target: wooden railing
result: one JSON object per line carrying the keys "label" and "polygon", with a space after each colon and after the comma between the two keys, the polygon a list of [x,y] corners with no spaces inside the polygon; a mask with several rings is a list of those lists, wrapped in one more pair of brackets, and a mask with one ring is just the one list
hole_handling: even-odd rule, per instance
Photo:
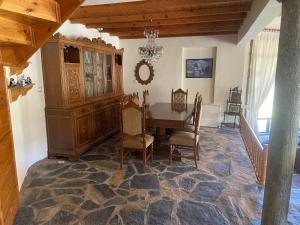
{"label": "wooden railing", "polygon": [[264,185],[265,181],[266,173],[267,158],[268,152],[268,148],[266,145],[264,148],[258,139],[254,131],[253,131],[243,115],[241,115],[240,118],[240,132],[243,140],[250,159],[252,163],[259,184]]}

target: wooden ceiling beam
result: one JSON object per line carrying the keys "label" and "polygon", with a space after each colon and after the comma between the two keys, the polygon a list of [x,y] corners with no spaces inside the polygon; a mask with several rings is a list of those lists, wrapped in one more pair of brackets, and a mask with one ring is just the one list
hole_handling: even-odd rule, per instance
{"label": "wooden ceiling beam", "polygon": [[[34,24],[31,26],[34,34],[35,36],[35,48],[33,47],[27,46],[23,46],[14,49],[18,54],[18,59],[19,65],[23,65],[28,59],[29,57],[33,55],[36,50],[36,48],[40,48],[51,35],[57,30],[60,25],[55,23],[47,22],[49,23],[42,23]],[[60,21],[61,19],[61,23],[71,16],[72,13],[81,5],[84,0],[56,0],[59,4],[59,9],[61,16]]]}
{"label": "wooden ceiling beam", "polygon": [[197,7],[217,7],[237,5],[248,4],[252,2],[252,0],[170,0],[149,0],[147,1],[143,1],[124,3],[120,3],[99,5],[87,6],[83,6],[78,9],[73,16],[73,18],[90,17],[96,16],[98,15],[105,16],[128,15],[133,14],[144,13],[148,13],[160,11],[172,11],[185,9],[189,9]]}
{"label": "wooden ceiling beam", "polygon": [[[8,66],[12,66],[19,67],[25,64],[30,57],[35,53],[37,49],[41,47],[45,42],[58,28],[66,19],[70,17],[74,10],[75,10],[82,4],[83,0],[56,0],[55,2],[57,5],[56,11],[60,17],[54,22],[48,19],[46,15],[42,18],[35,17],[32,15],[38,15],[41,9],[37,9],[37,11],[29,11],[29,15],[25,14],[22,16],[16,13],[16,16],[10,17],[8,19],[13,19],[17,22],[24,21],[22,22],[26,23],[26,21],[31,28],[34,39],[34,45],[17,45],[9,46],[11,45],[0,46],[0,63]],[[24,3],[33,2],[31,3],[37,2],[36,6],[44,5],[46,2],[50,2],[50,0],[37,1],[35,0],[6,0],[3,2],[15,2],[19,1],[22,6],[22,9]],[[13,13],[18,10],[14,9],[6,12]],[[0,8],[0,16],[3,16],[2,10]],[[55,0],[51,0],[52,3]],[[44,10],[42,6],[42,11]],[[3,4],[0,7],[1,8]]]}
{"label": "wooden ceiling beam", "polygon": [[56,0],[59,4],[61,17],[61,21],[64,21],[70,18],[77,10],[80,6],[78,6],[84,2],[84,0]]}
{"label": "wooden ceiling beam", "polygon": [[0,16],[0,31],[1,29],[0,36],[0,46],[15,45],[26,45],[33,46],[34,44],[34,40],[32,31],[30,26],[22,23],[17,22],[13,20]]}
{"label": "wooden ceiling beam", "polygon": [[[181,35],[183,34],[161,35],[160,38],[178,37],[182,37],[199,36],[217,35],[238,34],[237,33],[237,31],[224,31],[218,32],[218,31],[216,32],[211,32],[203,33],[205,32],[197,33],[192,33]],[[142,35],[139,35],[135,36],[119,36],[120,39],[142,39],[146,38]]]}
{"label": "wooden ceiling beam", "polygon": [[237,13],[246,12],[250,10],[251,4],[244,5],[228,6],[220,8],[207,8],[199,9],[185,10],[165,12],[161,12],[142,14],[131,15],[119,16],[111,16],[80,18],[71,18],[71,22],[74,23],[88,24],[95,23],[118,23],[136,21],[149,21],[150,19],[155,20],[171,19],[186,18],[203,16],[216,15],[220,15]]}
{"label": "wooden ceiling beam", "polygon": [[[187,18],[172,19],[160,20],[155,20],[151,22],[152,26],[167,26],[174,25],[191,24],[208,23],[213,22],[234,21],[241,21],[246,17],[246,13],[238,13],[236,14],[219,15],[207,16],[202,16]],[[149,22],[141,21],[131,21],[133,22],[117,23],[106,23],[100,24],[96,23],[88,24],[85,26],[88,28],[128,28],[145,27],[149,26]]]}
{"label": "wooden ceiling beam", "polygon": [[[177,29],[178,28],[161,29],[159,32],[159,37],[164,36],[176,35],[185,36],[188,34],[195,34],[195,33],[199,34],[204,33],[223,32],[238,32],[238,30],[240,26],[229,26],[225,27],[215,27],[195,28]],[[112,36],[126,37],[130,37],[143,36],[143,32],[139,31],[118,31],[110,32],[108,33]]]}
{"label": "wooden ceiling beam", "polygon": [[0,47],[0,64],[5,65],[11,65],[17,60],[16,57],[14,50],[10,47]]}
{"label": "wooden ceiling beam", "polygon": [[0,14],[8,17],[21,16],[32,19],[33,20],[57,22],[58,24],[60,21],[60,17],[58,7],[58,3],[54,0],[32,1],[34,0],[4,0],[0,6]]}
{"label": "wooden ceiling beam", "polygon": [[[158,29],[160,33],[161,32],[172,30],[177,30],[182,31],[191,30],[208,29],[210,30],[218,28],[233,27],[240,27],[242,22],[238,21],[227,21],[225,22],[214,22],[210,23],[190,24],[179,25],[165,26],[156,26],[152,28]],[[137,28],[107,28],[103,29],[103,32],[111,33],[120,32],[125,32],[123,33],[130,32],[140,32],[141,34],[145,31],[143,27],[139,27]]]}

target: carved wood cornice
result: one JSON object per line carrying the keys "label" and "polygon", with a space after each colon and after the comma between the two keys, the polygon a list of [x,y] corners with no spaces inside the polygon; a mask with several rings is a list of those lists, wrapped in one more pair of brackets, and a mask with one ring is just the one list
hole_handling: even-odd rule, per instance
{"label": "carved wood cornice", "polygon": [[107,43],[99,37],[97,38],[90,39],[86,37],[74,38],[68,38],[64,35],[58,32],[59,33],[54,34],[49,40],[50,41],[65,42],[69,43],[67,45],[75,46],[79,44],[88,45],[94,45],[100,47],[104,47],[115,51],[122,52],[125,50],[123,49],[117,49],[116,47],[109,43]]}

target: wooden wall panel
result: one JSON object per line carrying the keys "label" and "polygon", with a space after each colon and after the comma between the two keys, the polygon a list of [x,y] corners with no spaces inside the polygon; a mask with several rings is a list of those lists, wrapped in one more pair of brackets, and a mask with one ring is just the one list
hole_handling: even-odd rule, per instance
{"label": "wooden wall panel", "polygon": [[0,132],[0,175],[1,173],[0,180],[0,213],[2,221],[4,225],[12,225],[14,218],[19,202],[19,195],[17,179],[15,160],[14,153],[12,133],[10,116],[9,105],[7,97],[6,82],[4,71],[1,65],[0,76]]}

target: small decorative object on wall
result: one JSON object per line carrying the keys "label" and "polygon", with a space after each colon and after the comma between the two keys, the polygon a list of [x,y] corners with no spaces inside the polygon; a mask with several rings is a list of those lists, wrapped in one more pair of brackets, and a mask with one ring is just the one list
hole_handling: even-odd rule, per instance
{"label": "small decorative object on wall", "polygon": [[23,87],[27,85],[32,84],[32,81],[30,77],[27,77],[25,80],[24,75],[20,76],[22,77],[17,77],[17,81],[16,82],[15,78],[10,78],[9,81],[8,87],[10,88],[19,87]]}
{"label": "small decorative object on wall", "polygon": [[211,58],[207,58],[205,59],[186,59],[186,78],[212,78],[213,68],[213,59]]}
{"label": "small decorative object on wall", "polygon": [[16,87],[17,85],[17,83],[14,78],[10,78],[10,79],[8,87]]}
{"label": "small decorative object on wall", "polygon": [[153,79],[154,75],[154,70],[152,65],[144,60],[142,60],[136,65],[135,70],[135,75],[136,79],[140,84],[145,85],[149,84]]}

